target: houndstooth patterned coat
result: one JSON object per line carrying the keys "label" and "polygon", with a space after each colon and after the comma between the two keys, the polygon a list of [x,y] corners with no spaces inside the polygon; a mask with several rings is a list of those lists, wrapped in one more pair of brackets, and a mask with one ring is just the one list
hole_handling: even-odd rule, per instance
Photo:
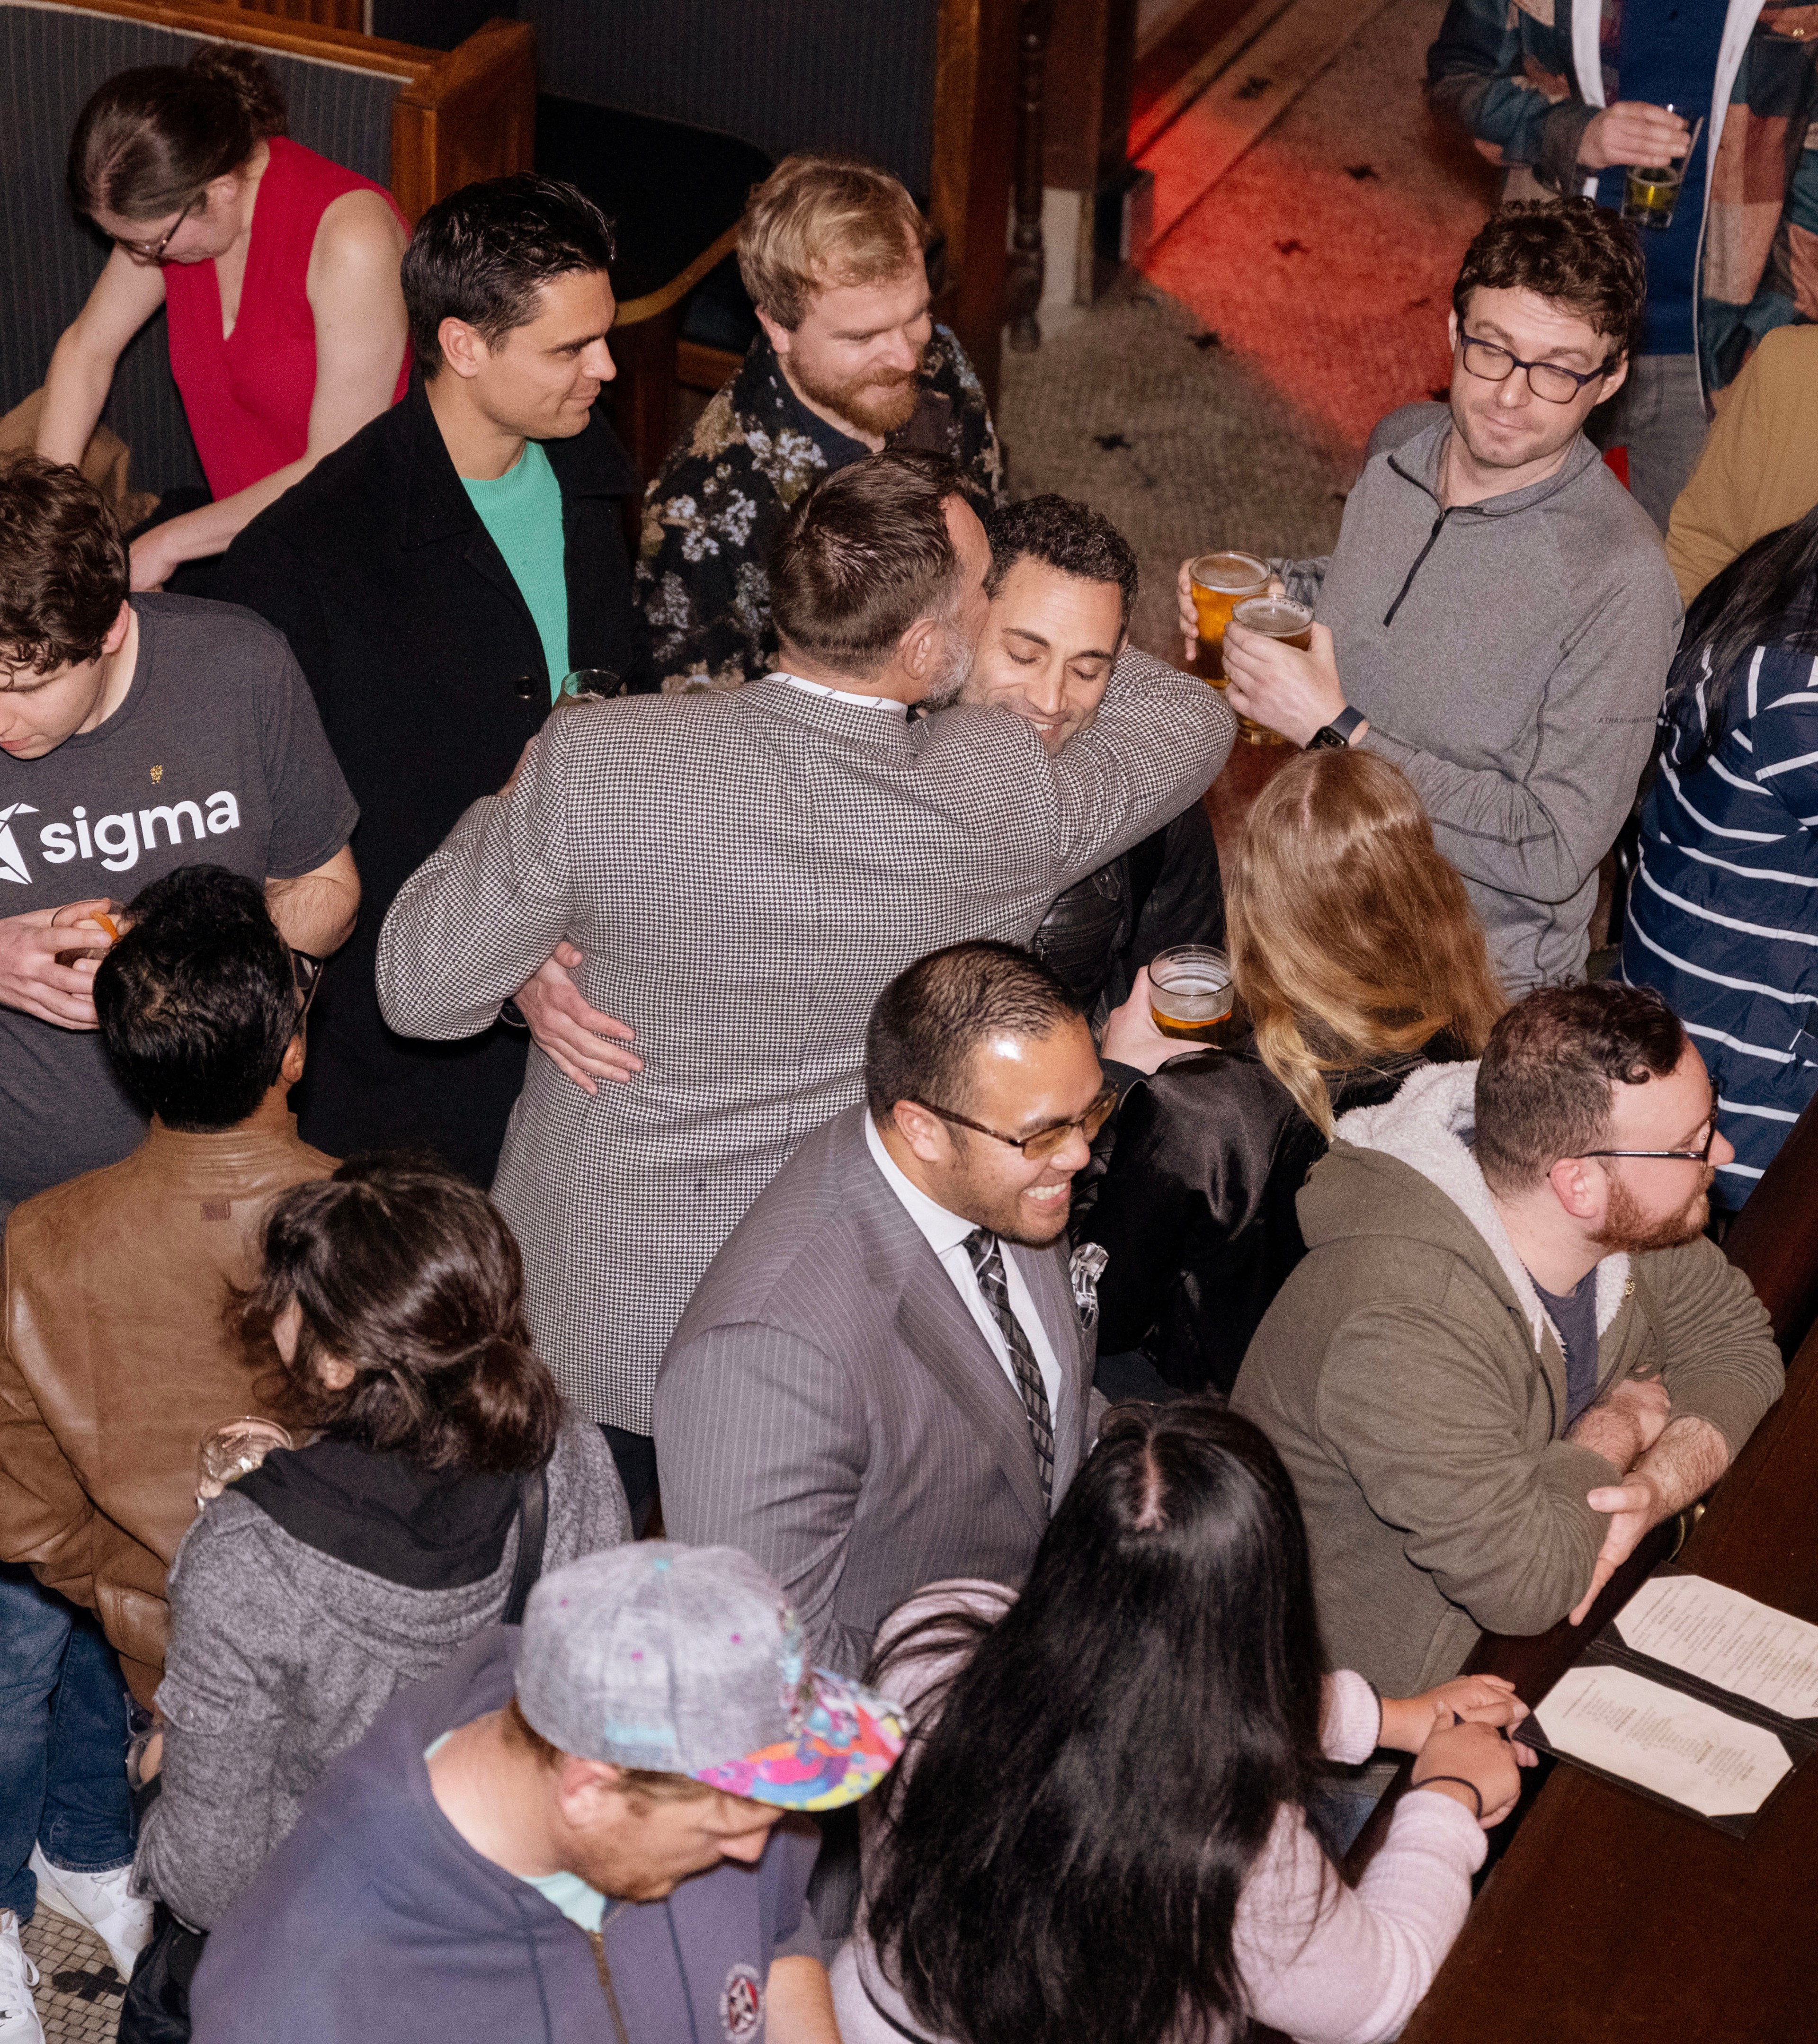
{"label": "houndstooth patterned coat", "polygon": [[890,978],[927,952],[976,937],[1026,942],[1057,893],[1175,815],[1202,791],[1228,753],[1234,725],[1220,693],[1143,655],[1123,655],[1096,723],[1053,759],[1022,717],[981,706],[909,723],[897,708],[808,693],[774,677],[729,694],[609,699],[554,713],[525,759],[509,797],[482,798],[402,889],[382,926],[376,974],[386,1020],[402,1034],[448,1041],[479,1032],[564,937],[586,954],[579,982],[588,1001],[634,1028],[643,1074],[588,1096],[533,1047],[493,1189],[524,1250],[530,1323],[540,1352],[570,1400],[594,1418],[648,1434],[659,1360],[698,1281],[725,1239],[803,1136],[860,1099],[864,1035],[874,998]]}

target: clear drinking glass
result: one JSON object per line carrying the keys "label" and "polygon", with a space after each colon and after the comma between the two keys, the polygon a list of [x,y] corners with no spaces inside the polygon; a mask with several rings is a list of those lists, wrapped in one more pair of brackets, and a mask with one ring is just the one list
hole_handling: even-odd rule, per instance
{"label": "clear drinking glass", "polygon": [[1631,166],[1626,170],[1622,217],[1640,229],[1663,231],[1672,225],[1682,186],[1684,172],[1705,123],[1702,115],[1693,121],[1685,108],[1669,103],[1665,110],[1689,121],[1689,138],[1685,150],[1666,163],[1652,167]]}
{"label": "clear drinking glass", "polygon": [[1167,1036],[1204,1043],[1215,1041],[1219,1028],[1232,1015],[1235,996],[1227,954],[1215,947],[1190,945],[1170,947],[1157,953],[1148,965],[1151,1018],[1156,1028]]}
{"label": "clear drinking glass", "polygon": [[254,1416],[244,1416],[212,1424],[202,1434],[198,1453],[197,1496],[198,1508],[221,1494],[228,1483],[258,1468],[268,1453],[275,1448],[290,1449],[294,1444],[287,1431],[275,1423]]}

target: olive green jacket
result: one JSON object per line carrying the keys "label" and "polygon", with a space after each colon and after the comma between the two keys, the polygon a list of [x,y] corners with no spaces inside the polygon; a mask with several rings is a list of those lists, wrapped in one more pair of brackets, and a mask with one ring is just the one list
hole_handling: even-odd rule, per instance
{"label": "olive green jacket", "polygon": [[[1526,1636],[1551,1628],[1587,1589],[1608,1521],[1585,1503],[1588,1491],[1619,1476],[1603,1457],[1565,1437],[1566,1374],[1559,1337],[1500,1220],[1470,1149],[1475,1064],[1418,1070],[1387,1105],[1348,1113],[1297,1201],[1308,1254],[1289,1278],[1248,1348],[1231,1403],[1270,1435],[1293,1479],[1307,1526],[1327,1664],[1358,1669],[1389,1696],[1414,1694],[1457,1673],[1482,1631]],[[1766,1313],[1747,1280],[1703,1237],[1674,1249],[1605,1258],[1596,1271],[1600,1396],[1625,1377],[1659,1375],[1671,1394],[1674,1416],[1702,1416],[1724,1434],[1733,1458],[1781,1391],[1784,1373]]]}

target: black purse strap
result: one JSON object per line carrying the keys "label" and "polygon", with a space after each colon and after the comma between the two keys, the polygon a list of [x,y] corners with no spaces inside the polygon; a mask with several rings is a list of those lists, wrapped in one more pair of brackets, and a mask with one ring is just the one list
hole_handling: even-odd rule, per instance
{"label": "black purse strap", "polygon": [[513,1578],[501,1622],[512,1626],[521,1623],[529,1593],[542,1572],[547,1526],[548,1496],[546,1466],[521,1475],[518,1482],[519,1510],[518,1516],[519,1540]]}

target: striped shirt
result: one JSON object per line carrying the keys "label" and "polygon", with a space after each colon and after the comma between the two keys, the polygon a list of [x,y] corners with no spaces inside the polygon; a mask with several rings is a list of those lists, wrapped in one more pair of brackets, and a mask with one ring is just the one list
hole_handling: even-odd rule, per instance
{"label": "striped shirt", "polygon": [[1724,741],[1702,765],[1689,767],[1699,747],[1710,682],[1709,667],[1666,728],[1658,777],[1643,805],[1639,866],[1632,886],[1621,969],[1627,982],[1658,989],[1697,1043],[1719,1089],[1720,1126],[1737,1156],[1720,1170],[1712,1197],[1732,1208],[1741,1205],[1818,1086],[1818,663],[1810,654],[1763,645],[1745,655]]}

